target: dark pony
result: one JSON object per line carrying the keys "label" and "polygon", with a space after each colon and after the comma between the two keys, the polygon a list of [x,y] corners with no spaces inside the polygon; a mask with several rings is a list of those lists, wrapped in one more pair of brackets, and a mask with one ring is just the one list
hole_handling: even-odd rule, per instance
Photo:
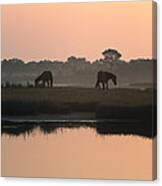
{"label": "dark pony", "polygon": [[53,79],[52,72],[50,71],[44,71],[42,74],[35,79],[35,87],[47,87],[45,86],[49,87],[52,87],[53,85]]}
{"label": "dark pony", "polygon": [[102,88],[104,89],[106,89],[104,88],[109,89],[108,81],[111,80],[113,80],[111,81],[115,84],[113,85],[117,85],[117,79],[116,75],[115,75],[112,73],[104,71],[99,71],[97,74],[97,81],[95,87],[97,88],[101,88],[100,85],[101,84],[102,84]]}

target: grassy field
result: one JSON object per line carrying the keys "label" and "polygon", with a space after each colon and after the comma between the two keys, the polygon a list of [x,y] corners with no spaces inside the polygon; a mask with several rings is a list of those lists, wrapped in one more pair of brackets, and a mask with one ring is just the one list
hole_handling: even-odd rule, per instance
{"label": "grassy field", "polygon": [[[112,109],[114,113],[117,108],[121,113],[124,108],[141,108],[145,107],[152,106],[153,94],[152,89],[143,90],[143,91],[135,89],[118,89],[104,90],[99,90],[91,88],[77,88],[64,87],[60,88],[2,88],[2,115],[26,115],[49,114],[64,114],[74,112],[94,112],[99,114],[101,112],[112,113]],[[112,108],[111,110],[108,108]]]}
{"label": "grassy field", "polygon": [[[91,127],[96,129],[97,133],[102,134],[134,134],[151,137],[156,135],[156,101],[153,105],[153,99],[155,99],[156,92],[150,89],[143,90],[131,89],[113,89],[106,91],[88,88],[75,88],[65,87],[63,88],[2,88],[2,133],[17,135],[32,131],[36,127],[40,127],[45,133],[50,132],[62,127],[74,128],[79,127]],[[76,115],[78,112],[80,119],[86,120],[90,113],[95,117],[92,119],[108,119],[110,122],[103,123],[101,122],[97,124],[91,123],[63,123],[29,123],[20,123],[10,122],[3,120],[3,117],[18,117],[22,119],[29,118],[39,118],[45,115],[45,120],[49,116],[59,120],[61,115],[66,115],[69,120],[72,115]]]}
{"label": "grassy field", "polygon": [[151,104],[151,99],[153,94],[151,89],[142,90],[132,89],[121,89],[101,90],[90,88],[77,88],[63,87],[61,88],[2,88],[2,101],[14,100],[18,100],[24,102],[32,102],[49,101],[53,103],[61,103],[59,104],[66,103],[97,103],[109,105],[126,105],[133,106],[138,105]]}

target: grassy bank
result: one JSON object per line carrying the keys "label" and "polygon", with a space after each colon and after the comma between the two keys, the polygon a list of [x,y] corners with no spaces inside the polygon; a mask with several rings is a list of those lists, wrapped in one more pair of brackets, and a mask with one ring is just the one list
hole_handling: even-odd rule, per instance
{"label": "grassy bank", "polygon": [[51,89],[47,88],[43,89],[37,88],[2,88],[2,117],[7,115],[11,116],[18,115],[16,116],[25,115],[29,115],[52,114],[67,114],[75,112],[82,112],[84,113],[91,112],[95,113],[96,117],[99,118],[138,118],[138,117],[142,118],[146,116],[151,115],[152,111],[152,107],[153,93],[151,89],[143,90],[144,91],[133,89],[114,89],[107,91],[100,90],[87,88],[75,88],[66,87],[62,88],[53,88]]}
{"label": "grassy bank", "polygon": [[102,110],[106,110],[111,107],[113,108],[139,107],[147,106],[152,104],[152,98],[153,94],[152,90],[147,90],[143,91],[132,89],[113,89],[109,91],[105,91],[93,89],[83,88],[70,88],[66,87],[66,88],[39,89],[31,88],[8,88],[2,89],[2,115],[25,115],[48,114],[56,114],[61,113],[59,114],[74,112],[98,112],[98,113]]}
{"label": "grassy bank", "polygon": [[[16,135],[32,130],[36,127],[40,127],[45,132],[51,132],[58,128],[65,127],[71,128],[80,127],[91,127],[96,129],[97,133],[102,134],[136,134],[148,137],[156,136],[156,105],[153,101],[155,92],[150,89],[145,90],[129,89],[112,89],[108,91],[84,88],[75,88],[65,87],[63,88],[53,88],[51,89],[47,88],[43,89],[29,88],[2,88],[2,117],[15,116],[23,118],[26,116],[34,117],[44,115],[51,115],[54,119],[58,119],[67,115],[68,119],[79,117],[82,119],[90,119],[90,117],[97,119],[106,119],[110,120],[109,122],[94,124],[73,123],[72,125],[68,123],[38,124],[39,125],[26,123],[21,124],[4,122],[2,119],[2,133],[16,134]],[[127,120],[129,122],[121,122]],[[48,117],[44,118],[48,120]],[[110,122],[112,118],[113,122]]]}
{"label": "grassy bank", "polygon": [[76,104],[82,105],[85,104],[92,104],[94,107],[94,104],[114,105],[118,106],[123,105],[133,106],[140,105],[146,105],[151,104],[152,92],[151,88],[143,91],[142,91],[134,89],[112,89],[108,91],[104,91],[91,88],[76,88],[65,87],[61,88],[51,88],[53,89],[47,88],[42,89],[40,88],[2,88],[2,101],[13,101],[17,102],[35,104],[33,103],[53,104],[57,105],[57,104],[61,107],[68,104],[72,104],[71,107]]}

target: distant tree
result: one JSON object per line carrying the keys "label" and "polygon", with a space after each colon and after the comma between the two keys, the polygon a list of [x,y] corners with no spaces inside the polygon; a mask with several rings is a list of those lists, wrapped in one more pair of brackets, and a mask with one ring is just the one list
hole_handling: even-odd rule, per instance
{"label": "distant tree", "polygon": [[80,64],[91,63],[85,59],[87,58],[82,57],[79,57],[71,56],[67,58],[67,62],[71,64]]}
{"label": "distant tree", "polygon": [[70,63],[74,63],[78,60],[77,59],[75,56],[71,56],[67,58],[67,62]]}
{"label": "distant tree", "polygon": [[2,63],[7,63],[9,61],[6,59],[1,60]]}
{"label": "distant tree", "polygon": [[103,51],[102,54],[104,57],[103,62],[105,62],[109,63],[111,69],[113,67],[113,63],[118,61],[121,57],[122,56],[117,50],[113,49],[107,49]]}
{"label": "distant tree", "polygon": [[13,59],[9,59],[8,61],[13,64],[21,64],[19,65],[24,64],[24,61],[20,59],[16,58],[11,58]]}
{"label": "distant tree", "polygon": [[106,49],[106,50],[102,52],[103,56],[104,56],[104,60],[108,61],[109,62],[115,62],[120,59],[122,55],[116,50],[114,49]]}

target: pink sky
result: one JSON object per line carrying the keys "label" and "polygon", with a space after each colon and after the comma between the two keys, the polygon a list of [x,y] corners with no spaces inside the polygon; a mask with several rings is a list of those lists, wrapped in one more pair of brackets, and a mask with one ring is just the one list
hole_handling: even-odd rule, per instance
{"label": "pink sky", "polygon": [[20,58],[26,61],[46,59],[55,60],[53,59],[62,60],[66,60],[66,58],[72,55],[80,57],[85,57],[90,60],[94,60],[102,57],[102,51],[107,48],[114,48],[120,51],[123,59],[128,60],[131,58],[152,58],[152,1],[143,1],[139,2],[132,2],[114,3],[110,2],[106,3],[75,3],[39,4],[4,5],[2,5],[2,58],[10,58],[15,57]]}

